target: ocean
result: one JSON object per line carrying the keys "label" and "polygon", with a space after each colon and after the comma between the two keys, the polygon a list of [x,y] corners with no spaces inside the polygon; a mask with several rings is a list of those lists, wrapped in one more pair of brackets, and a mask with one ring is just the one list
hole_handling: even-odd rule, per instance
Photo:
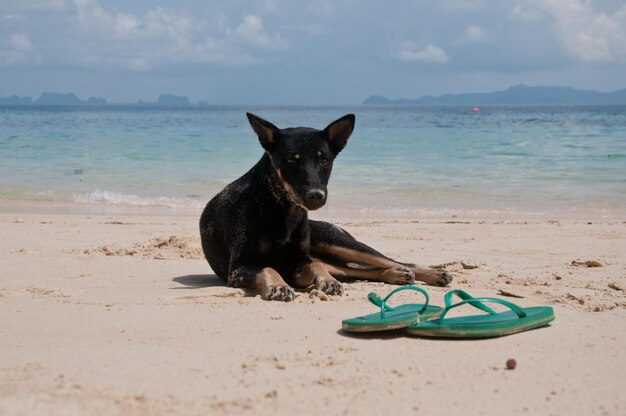
{"label": "ocean", "polygon": [[626,106],[481,107],[476,113],[469,107],[356,106],[352,107],[184,107],[175,108],[127,106],[89,107],[4,107],[0,107],[0,202],[35,201],[71,205],[104,212],[132,212],[137,209],[154,209],[167,213],[199,213],[208,200],[225,185],[245,173],[262,155],[262,150],[244,115],[247,110],[282,127],[306,126],[322,129],[329,123],[347,113],[356,113],[356,128],[345,149],[336,159],[329,187],[329,200],[320,213],[334,216],[409,217],[485,214],[548,215],[557,212],[575,216],[620,216],[626,209]]}

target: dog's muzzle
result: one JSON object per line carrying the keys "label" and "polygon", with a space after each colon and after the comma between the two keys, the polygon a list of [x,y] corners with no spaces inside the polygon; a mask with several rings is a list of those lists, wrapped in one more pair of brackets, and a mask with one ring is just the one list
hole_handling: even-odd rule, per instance
{"label": "dog's muzzle", "polygon": [[326,192],[321,189],[311,189],[306,192],[303,203],[308,210],[316,210],[320,208],[325,204],[326,200]]}

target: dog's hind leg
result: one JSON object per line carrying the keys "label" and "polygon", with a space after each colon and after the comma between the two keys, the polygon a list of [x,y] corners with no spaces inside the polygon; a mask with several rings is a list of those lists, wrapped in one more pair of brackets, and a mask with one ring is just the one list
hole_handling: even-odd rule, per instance
{"label": "dog's hind leg", "polygon": [[325,267],[331,275],[340,278],[353,278],[374,281],[379,281],[391,284],[404,285],[414,283],[414,274],[410,269],[400,266],[401,267],[381,268],[371,268],[355,267],[358,265],[345,266],[335,263],[324,263]]}
{"label": "dog's hind leg", "polygon": [[451,275],[445,271],[421,267],[408,263],[401,263],[386,256],[357,240],[346,231],[337,226],[326,222],[309,220],[311,235],[311,255],[321,260],[326,264],[335,268],[328,268],[330,273],[339,276],[347,276],[379,281],[396,284],[409,284],[413,282],[413,278],[433,286],[447,286],[452,280]]}

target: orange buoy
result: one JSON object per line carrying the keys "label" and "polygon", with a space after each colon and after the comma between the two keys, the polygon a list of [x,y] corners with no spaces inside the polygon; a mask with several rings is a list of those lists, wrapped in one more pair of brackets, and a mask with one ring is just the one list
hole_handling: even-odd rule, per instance
{"label": "orange buoy", "polygon": [[479,112],[479,111],[478,107],[473,107],[473,112],[475,113]]}

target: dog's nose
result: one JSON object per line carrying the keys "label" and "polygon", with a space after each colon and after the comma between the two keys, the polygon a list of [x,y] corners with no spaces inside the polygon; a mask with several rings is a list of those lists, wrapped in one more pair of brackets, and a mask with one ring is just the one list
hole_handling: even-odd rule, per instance
{"label": "dog's nose", "polygon": [[308,202],[315,204],[319,203],[324,201],[325,196],[325,192],[319,189],[312,189],[307,191],[305,196]]}

